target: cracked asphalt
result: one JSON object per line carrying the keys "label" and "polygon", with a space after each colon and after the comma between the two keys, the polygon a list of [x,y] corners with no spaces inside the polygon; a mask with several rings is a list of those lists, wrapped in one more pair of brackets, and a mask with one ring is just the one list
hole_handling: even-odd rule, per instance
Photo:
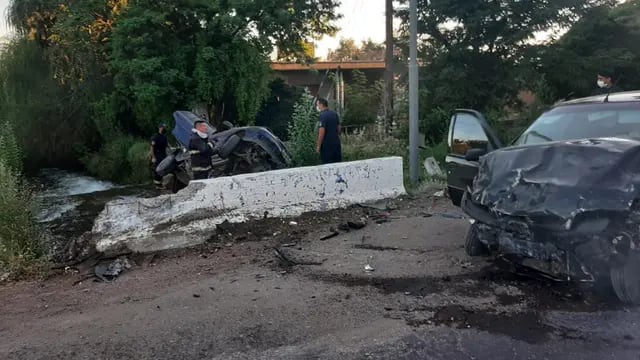
{"label": "cracked asphalt", "polygon": [[[308,214],[292,220],[269,219],[255,223],[223,226],[209,244],[192,249],[129,258],[134,267],[110,283],[79,281],[89,269],[80,266],[42,281],[0,285],[0,359],[587,359],[640,359],[640,310],[624,307],[608,295],[524,277],[486,259],[466,257],[463,247],[468,220],[445,199],[426,195],[393,201],[386,210],[358,207],[321,214]],[[358,230],[340,224],[367,219],[367,226]]]}

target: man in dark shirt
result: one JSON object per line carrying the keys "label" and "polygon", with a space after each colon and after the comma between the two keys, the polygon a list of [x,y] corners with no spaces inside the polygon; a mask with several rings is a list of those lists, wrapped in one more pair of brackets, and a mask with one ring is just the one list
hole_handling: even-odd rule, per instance
{"label": "man in dark shirt", "polygon": [[158,132],[151,139],[151,147],[150,151],[151,159],[151,163],[153,178],[154,185],[158,188],[162,188],[162,178],[157,174],[155,170],[159,163],[165,159],[167,155],[168,139],[166,135],[166,124],[160,124]]}
{"label": "man in dark shirt", "polygon": [[338,114],[328,108],[328,101],[325,99],[319,98],[316,103],[317,108],[320,113],[320,120],[319,131],[316,150],[320,155],[323,164],[342,162],[342,153],[340,137],[340,120]]}

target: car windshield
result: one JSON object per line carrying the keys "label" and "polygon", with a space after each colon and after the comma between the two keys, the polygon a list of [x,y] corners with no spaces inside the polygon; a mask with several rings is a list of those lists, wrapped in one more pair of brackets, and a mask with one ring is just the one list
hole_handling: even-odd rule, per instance
{"label": "car windshield", "polygon": [[547,112],[540,117],[515,141],[513,145],[525,145],[556,141],[610,137],[640,138],[640,102],[631,102],[627,103],[603,103],[561,106]]}

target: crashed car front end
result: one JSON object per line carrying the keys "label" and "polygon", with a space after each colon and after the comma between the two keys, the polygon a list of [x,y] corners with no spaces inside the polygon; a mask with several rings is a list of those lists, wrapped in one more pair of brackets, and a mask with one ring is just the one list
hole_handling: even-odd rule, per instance
{"label": "crashed car front end", "polygon": [[640,238],[640,204],[637,200],[640,182],[638,167],[640,160],[640,142],[623,139],[594,139],[509,148],[493,152],[483,158],[472,188],[465,193],[460,207],[474,220],[475,236],[491,253],[558,281],[571,281],[592,282],[608,275],[611,267],[624,263],[630,252],[639,250]]}

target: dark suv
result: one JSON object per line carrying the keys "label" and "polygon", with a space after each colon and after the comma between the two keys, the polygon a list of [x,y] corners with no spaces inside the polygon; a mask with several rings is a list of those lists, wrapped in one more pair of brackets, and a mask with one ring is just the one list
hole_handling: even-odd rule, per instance
{"label": "dark suv", "polygon": [[449,194],[454,204],[460,206],[473,220],[466,241],[466,251],[470,256],[495,255],[555,280],[611,284],[618,298],[626,303],[640,304],[640,91],[636,91],[578,99],[559,103],[545,113],[508,146],[504,148],[481,113],[470,110],[457,110],[452,118],[448,137],[449,151],[446,161]]}

